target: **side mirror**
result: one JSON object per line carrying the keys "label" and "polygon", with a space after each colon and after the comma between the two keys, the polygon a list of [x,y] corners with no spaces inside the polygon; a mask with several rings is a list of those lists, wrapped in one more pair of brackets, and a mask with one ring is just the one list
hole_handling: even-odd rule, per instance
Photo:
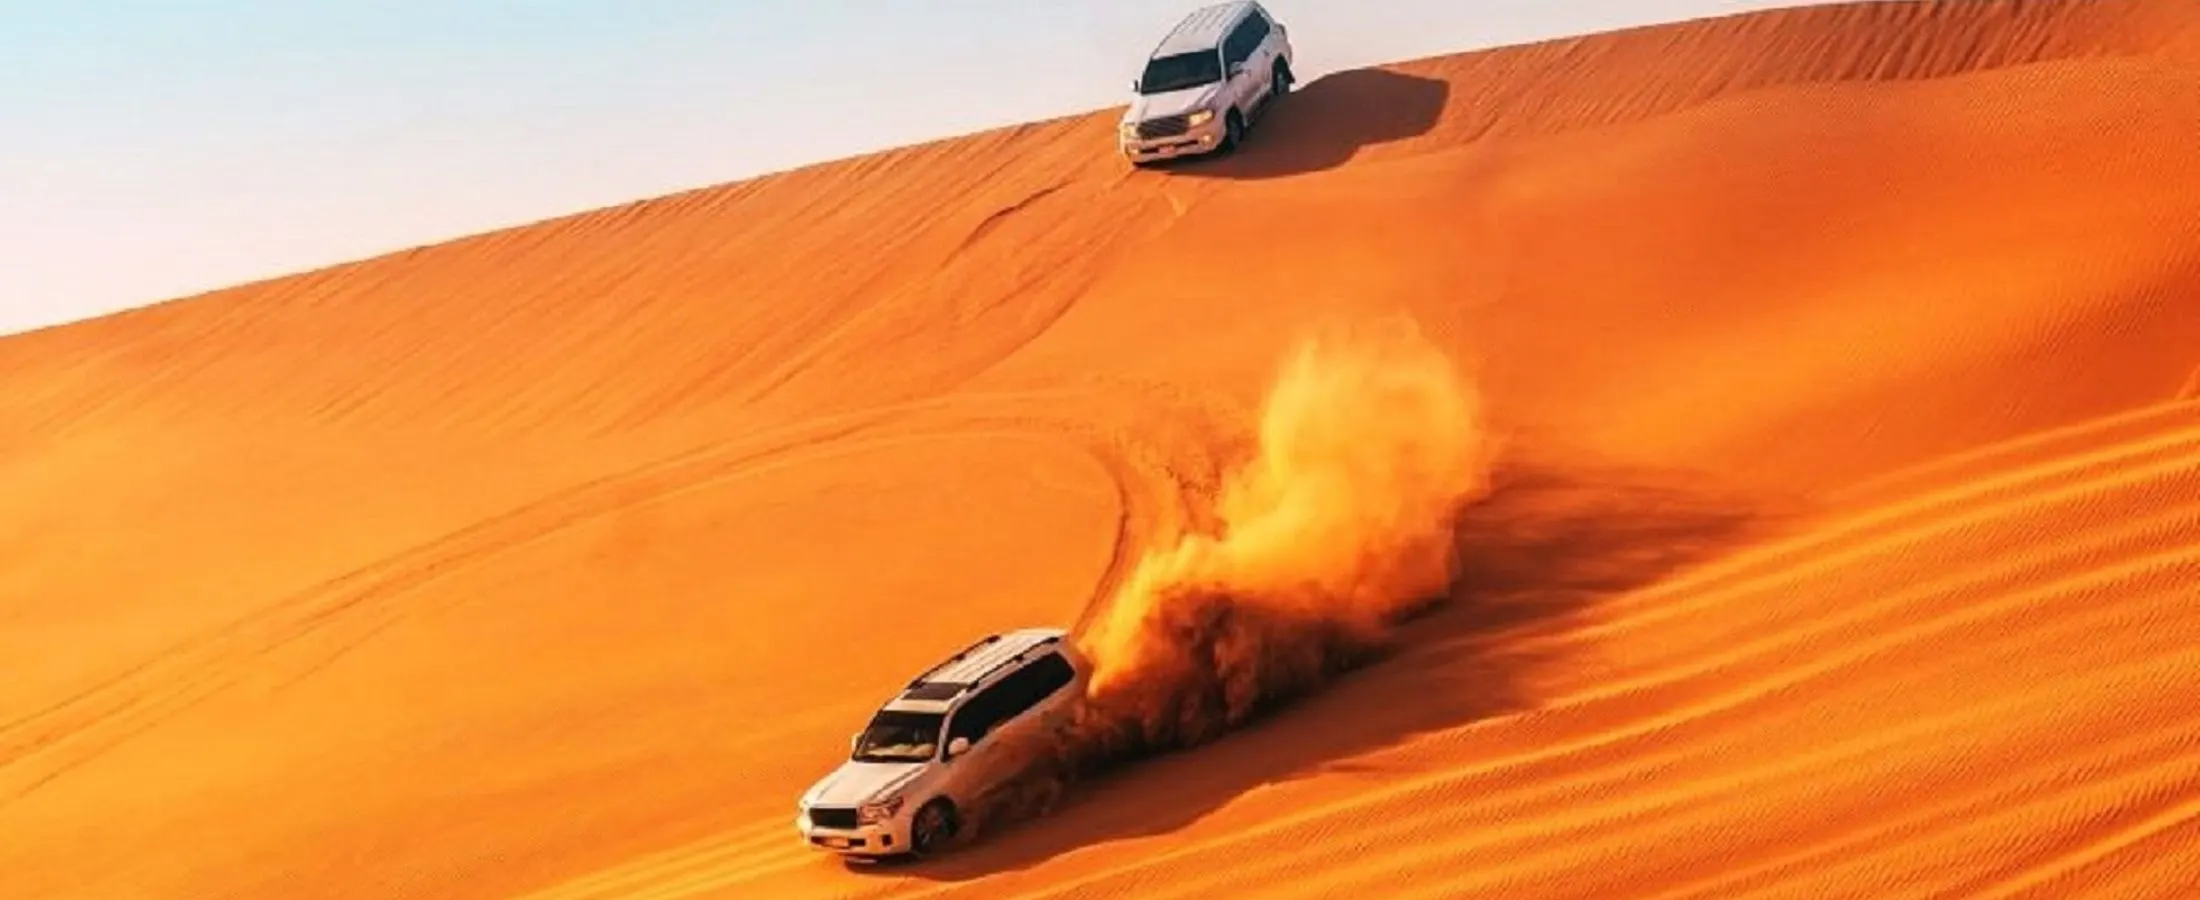
{"label": "side mirror", "polygon": [[970,749],[970,740],[966,737],[954,737],[947,746],[947,754],[950,759],[961,756]]}
{"label": "side mirror", "polygon": [[1243,75],[1246,70],[1246,66],[1243,62],[1231,63],[1227,71],[1229,78],[1236,78]]}
{"label": "side mirror", "polygon": [[849,742],[849,746],[851,754],[855,752],[860,745],[862,734],[859,732],[850,735]]}
{"label": "side mirror", "polygon": [[1135,78],[1131,81],[1131,87],[1133,92],[1136,93],[1141,90],[1141,79]]}

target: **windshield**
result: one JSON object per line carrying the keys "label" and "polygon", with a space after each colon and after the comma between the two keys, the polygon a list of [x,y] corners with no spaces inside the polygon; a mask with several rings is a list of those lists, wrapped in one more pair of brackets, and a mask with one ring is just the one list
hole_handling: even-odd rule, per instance
{"label": "windshield", "polygon": [[907,762],[928,760],[934,754],[943,724],[943,716],[938,714],[880,711],[856,740],[852,760],[864,762]]}
{"label": "windshield", "polygon": [[1141,94],[1148,95],[1160,94],[1213,83],[1221,80],[1221,68],[1219,56],[1215,51],[1207,50],[1151,59],[1141,77],[1139,87]]}

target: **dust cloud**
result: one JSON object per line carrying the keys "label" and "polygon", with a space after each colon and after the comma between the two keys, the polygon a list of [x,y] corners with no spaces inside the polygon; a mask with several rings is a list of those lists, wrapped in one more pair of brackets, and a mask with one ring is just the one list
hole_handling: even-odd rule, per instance
{"label": "dust cloud", "polygon": [[1035,772],[1049,797],[1067,782],[1138,757],[1202,744],[1337,676],[1378,650],[1400,619],[1443,597],[1455,573],[1454,519],[1464,507],[1487,494],[1492,448],[1472,379],[1410,320],[1394,319],[1320,332],[1289,354],[1264,401],[1253,458],[1227,478],[1215,502],[1215,530],[1191,533],[1145,553],[1101,614],[1074,639],[1093,667],[1086,694],[1065,731],[1052,735]]}

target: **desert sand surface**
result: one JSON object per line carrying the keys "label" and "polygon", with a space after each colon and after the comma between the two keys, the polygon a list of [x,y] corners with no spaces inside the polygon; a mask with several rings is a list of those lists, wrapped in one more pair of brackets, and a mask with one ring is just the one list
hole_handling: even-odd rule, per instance
{"label": "desert sand surface", "polygon": [[[1109,152],[1115,109],[1005,129],[590,212],[0,339],[0,898],[101,898],[1594,898],[2197,897],[2200,869],[2200,6],[2183,0],[1827,6],[1704,20],[1343,72],[1302,84],[1233,158],[1134,172]],[[1294,702],[1178,751],[1123,756],[1064,790],[1051,810],[921,864],[853,867],[807,849],[793,831],[796,796],[846,755],[848,734],[913,672],[987,631],[1069,625],[1105,662],[1125,730],[1161,700],[1198,698],[1195,726],[1237,721],[1209,688],[1308,686],[1307,649],[1340,641],[1374,655]]]}

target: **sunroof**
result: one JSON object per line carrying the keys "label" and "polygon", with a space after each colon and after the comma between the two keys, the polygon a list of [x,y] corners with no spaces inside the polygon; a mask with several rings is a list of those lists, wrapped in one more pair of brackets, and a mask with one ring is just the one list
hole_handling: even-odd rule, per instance
{"label": "sunroof", "polygon": [[951,698],[962,691],[967,685],[955,682],[925,682],[916,685],[905,691],[904,696],[911,699],[938,700]]}

